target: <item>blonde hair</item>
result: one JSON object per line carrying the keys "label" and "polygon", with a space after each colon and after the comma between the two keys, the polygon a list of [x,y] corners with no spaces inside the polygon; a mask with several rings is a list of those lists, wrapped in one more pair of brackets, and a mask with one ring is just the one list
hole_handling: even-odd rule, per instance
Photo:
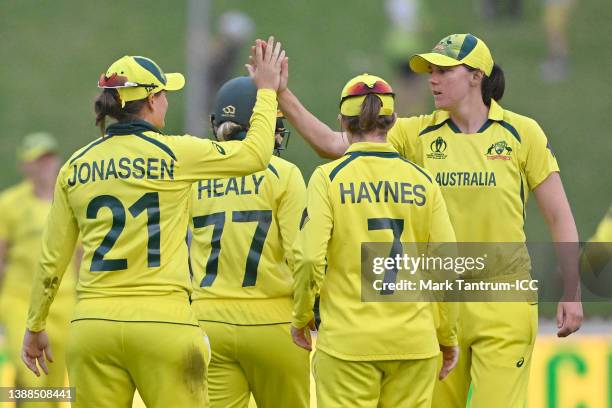
{"label": "blonde hair", "polygon": [[218,126],[215,130],[215,134],[216,138],[220,141],[224,141],[231,140],[231,136],[241,130],[243,130],[242,126],[236,123],[229,121],[227,121]]}

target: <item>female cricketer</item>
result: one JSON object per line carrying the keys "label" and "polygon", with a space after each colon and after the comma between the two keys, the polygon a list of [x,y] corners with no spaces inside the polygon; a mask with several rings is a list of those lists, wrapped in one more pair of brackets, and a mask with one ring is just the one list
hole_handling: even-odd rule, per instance
{"label": "female cricketer", "polygon": [[[49,369],[49,375],[45,378],[38,378],[21,363],[21,348],[25,326],[24,317],[27,313],[29,296],[40,252],[42,234],[51,205],[56,177],[61,164],[58,154],[58,143],[50,133],[39,132],[25,136],[17,152],[21,170],[25,176],[25,180],[3,192],[0,197],[0,321],[4,327],[8,348],[8,353],[16,372],[15,384],[17,388],[54,387],[64,387],[66,377],[65,352],[66,337],[75,301],[76,268],[78,261],[70,262],[67,266],[64,282],[49,313],[48,325],[56,362]],[[19,406],[28,406],[41,407],[40,402],[23,403]],[[57,406],[57,404],[50,404],[46,406]]]}
{"label": "female cricketer", "polygon": [[125,56],[113,63],[99,79],[99,87],[104,88],[95,105],[97,123],[104,127],[106,115],[118,120],[106,128],[103,136],[76,152],[60,170],[43,243],[42,253],[32,292],[22,356],[27,366],[39,376],[38,364],[47,373],[46,360],[53,360],[44,326],[46,317],[79,234],[84,248],[77,292],[78,300],[72,322],[67,351],[69,378],[77,393],[73,406],[129,407],[136,387],[147,407],[206,406],[206,368],[209,357],[208,347],[189,302],[191,290],[185,234],[188,228],[191,185],[199,179],[238,176],[265,169],[272,154],[277,107],[276,98],[283,52],[271,37],[265,50],[257,49],[257,66],[248,68],[258,90],[249,136],[242,142],[218,143],[190,136],[168,136],[161,133],[168,104],[165,93],[183,88],[185,78],[179,73],[166,74],[150,59],[137,56]]}
{"label": "female cricketer", "polygon": [[321,322],[313,364],[318,407],[429,407],[436,378],[439,351],[443,350],[445,357],[440,378],[444,378],[457,362],[455,303],[442,304],[440,308],[441,322],[437,330],[432,302],[362,302],[361,243],[366,242],[446,242],[454,242],[455,237],[440,190],[430,173],[400,156],[399,152],[386,140],[386,134],[395,122],[393,91],[387,82],[377,76],[361,75],[350,80],[341,91],[340,120],[351,144],[344,157],[316,168],[308,184],[308,205],[294,248],[294,314],[292,331],[295,343],[306,349],[311,348],[307,330],[314,325],[312,309],[316,293],[320,291]]}
{"label": "female cricketer", "polygon": [[[578,236],[572,214],[558,173],[559,168],[544,132],[534,120],[504,109],[497,103],[503,95],[505,85],[503,71],[494,62],[489,49],[482,40],[470,34],[453,34],[442,39],[430,53],[415,55],[410,60],[410,66],[416,73],[430,73],[429,83],[437,110],[429,115],[399,119],[389,134],[389,140],[402,156],[413,160],[433,173],[442,191],[458,242],[524,242],[525,207],[529,191],[533,191],[554,242],[578,242]],[[509,407],[523,406],[526,396],[532,350],[537,332],[537,305],[525,303],[461,303],[458,332],[462,355],[456,370],[443,382],[437,383],[433,403],[434,407],[465,407],[470,382],[473,386],[472,408],[492,406]],[[321,156],[339,157],[348,147],[347,141],[309,113],[286,87],[286,78],[282,78],[278,101],[288,119]],[[582,319],[582,308],[578,291],[571,289],[560,302],[557,310],[558,336],[564,337],[579,329]],[[573,274],[577,276],[578,252],[564,254]]]}
{"label": "female cricketer", "polygon": [[[210,407],[247,407],[251,392],[258,407],[309,407],[309,352],[294,346],[290,336],[292,281],[292,273],[287,263],[306,201],[306,187],[300,171],[296,165],[273,155],[265,170],[241,177],[201,180],[193,185],[191,217],[193,235],[190,250],[193,273],[193,307],[200,325],[210,338],[212,354],[208,375]],[[243,140],[252,127],[250,120],[256,103],[257,87],[250,77],[237,77],[224,84],[217,94],[212,118],[213,130],[218,141]],[[281,117],[276,122],[276,147],[281,147],[285,132]]]}

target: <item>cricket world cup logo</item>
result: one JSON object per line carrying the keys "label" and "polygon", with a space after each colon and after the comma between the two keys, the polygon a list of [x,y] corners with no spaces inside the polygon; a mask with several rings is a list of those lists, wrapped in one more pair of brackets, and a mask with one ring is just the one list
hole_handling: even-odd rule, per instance
{"label": "cricket world cup logo", "polygon": [[434,159],[445,159],[448,155],[444,153],[447,148],[447,144],[445,140],[440,136],[430,143],[430,149],[431,153],[427,154],[427,158]]}

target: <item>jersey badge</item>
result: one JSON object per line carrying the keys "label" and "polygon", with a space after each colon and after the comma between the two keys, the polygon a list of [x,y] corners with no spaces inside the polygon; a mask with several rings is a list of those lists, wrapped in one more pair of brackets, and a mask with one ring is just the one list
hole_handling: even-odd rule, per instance
{"label": "jersey badge", "polygon": [[496,159],[505,160],[511,160],[511,154],[513,150],[505,141],[499,141],[492,144],[487,150],[485,154],[488,160],[498,160]]}
{"label": "jersey badge", "polygon": [[426,157],[432,159],[445,159],[448,155],[444,153],[447,148],[447,144],[441,136],[432,141],[430,145],[430,149],[431,153],[427,153]]}
{"label": "jersey badge", "polygon": [[218,152],[223,155],[227,154],[226,153],[225,149],[219,144],[213,141],[212,143],[215,147]]}

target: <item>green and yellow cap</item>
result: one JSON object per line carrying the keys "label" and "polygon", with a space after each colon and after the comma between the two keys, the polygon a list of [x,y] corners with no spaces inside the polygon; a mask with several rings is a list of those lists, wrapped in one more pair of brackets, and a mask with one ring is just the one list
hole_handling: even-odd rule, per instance
{"label": "green and yellow cap", "polygon": [[481,70],[489,77],[493,68],[494,62],[489,49],[485,43],[474,35],[469,34],[452,34],[444,38],[434,47],[430,53],[417,54],[412,56],[409,61],[410,68],[417,73],[425,73],[430,71],[430,64],[445,67],[455,66],[464,64],[470,67]]}
{"label": "green and yellow cap", "polygon": [[140,56],[124,56],[112,64],[105,73],[101,74],[98,83],[98,88],[110,88],[117,89],[123,107],[126,102],[143,99],[162,90],[170,91],[174,91],[182,89],[185,83],[185,79],[183,75],[179,73],[171,73],[165,74],[161,68],[152,60],[148,58]]}
{"label": "green and yellow cap", "polygon": [[17,157],[22,162],[31,162],[47,154],[56,154],[58,150],[58,145],[57,141],[50,133],[42,132],[37,132],[25,136],[17,150]]}
{"label": "green and yellow cap", "polygon": [[394,114],[394,94],[390,85],[382,78],[372,75],[366,73],[355,77],[348,81],[342,90],[341,94],[340,109],[342,115],[349,116],[359,116],[362,104],[367,94],[374,94],[378,96],[382,103],[379,116],[385,116]]}

